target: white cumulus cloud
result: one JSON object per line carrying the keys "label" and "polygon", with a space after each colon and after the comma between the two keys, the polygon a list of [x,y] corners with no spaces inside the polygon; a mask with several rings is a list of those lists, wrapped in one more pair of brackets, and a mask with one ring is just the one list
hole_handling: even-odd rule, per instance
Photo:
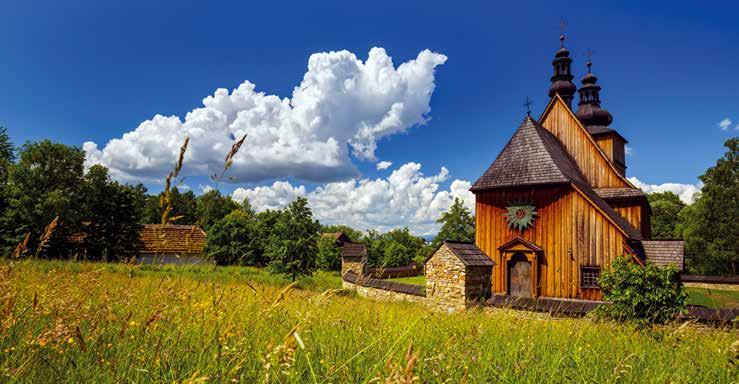
{"label": "white cumulus cloud", "polygon": [[381,161],[376,164],[376,169],[379,170],[384,170],[389,168],[392,164],[392,162],[390,161]]}
{"label": "white cumulus cloud", "polygon": [[247,139],[234,159],[230,175],[238,182],[288,177],[312,181],[330,181],[354,177],[359,173],[349,158],[349,147],[358,159],[374,160],[378,140],[428,122],[429,102],[435,87],[435,68],[447,60],[446,56],[426,50],[420,52],[417,57],[396,67],[383,48],[372,48],[364,62],[348,51],[316,53],[309,57],[307,71],[289,99],[257,91],[255,84],[246,81],[232,91],[221,88],[202,100],[203,106],[188,112],[183,120],[176,116],[157,115],[122,136],[111,140],[101,148],[95,142],[85,142],[86,166],[99,163],[109,167],[112,177],[127,181],[158,181],[172,168],[185,137],[190,138],[183,175],[212,175],[223,167],[223,160],[235,139],[247,134]]}
{"label": "white cumulus cloud", "polygon": [[722,130],[728,130],[728,129],[732,124],[732,120],[728,118],[725,118],[719,122],[718,125]]}
{"label": "white cumulus cloud", "polygon": [[307,193],[305,186],[294,186],[287,182],[278,181],[269,186],[263,186],[250,189],[238,188],[231,194],[235,200],[242,201],[246,197],[257,211],[280,208],[288,204],[300,195],[307,198],[316,218],[327,224],[335,223],[346,224],[361,230],[374,229],[384,231],[401,226],[409,226],[412,231],[419,235],[435,234],[440,226],[435,222],[443,212],[449,209],[455,197],[460,198],[468,209],[474,212],[475,197],[469,190],[471,185],[468,181],[454,180],[448,190],[440,190],[440,184],[449,178],[449,171],[443,167],[437,175],[423,176],[420,164],[411,162],[404,165],[392,172],[387,178],[369,179],[352,179],[347,181],[326,183]]}
{"label": "white cumulus cloud", "polygon": [[687,204],[692,204],[694,201],[694,195],[700,191],[702,187],[702,183],[694,184],[669,183],[657,184],[648,184],[641,181],[635,177],[629,177],[628,179],[632,184],[646,193],[659,192],[672,192],[679,196],[681,201]]}

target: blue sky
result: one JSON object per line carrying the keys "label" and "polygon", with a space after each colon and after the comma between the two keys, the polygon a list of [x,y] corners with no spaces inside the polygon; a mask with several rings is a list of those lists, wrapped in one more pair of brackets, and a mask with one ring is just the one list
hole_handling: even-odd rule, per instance
{"label": "blue sky", "polygon": [[[185,118],[187,112],[202,106],[202,100],[219,88],[236,89],[245,79],[257,85],[255,90],[288,98],[306,73],[308,60],[313,53],[348,50],[364,61],[372,47],[383,47],[396,65],[415,59],[425,49],[447,56],[447,61],[436,66],[427,122],[378,139],[374,162],[348,155],[362,178],[385,179],[402,165],[414,161],[426,177],[439,174],[444,166],[450,175],[431,180],[442,192],[455,180],[474,181],[487,168],[523,118],[525,96],[533,98],[535,116],[546,106],[552,55],[557,48],[560,19],[568,21],[566,44],[573,54],[576,80],[584,74],[585,49],[594,49],[593,72],[601,78],[603,106],[615,116],[612,126],[628,139],[633,153],[627,157],[628,175],[650,184],[676,183],[695,184],[699,175],[723,153],[723,141],[736,134],[739,121],[739,27],[736,21],[739,4],[730,1],[698,5],[685,2],[488,2],[293,2],[135,2],[101,5],[94,1],[52,2],[26,1],[1,6],[0,119],[16,143],[47,138],[77,146],[92,140],[101,150],[110,139],[119,138],[156,114]],[[288,171],[271,178],[267,175],[236,185],[221,185],[224,191],[272,186],[275,179],[306,187],[306,193],[325,183],[302,179]],[[194,189],[208,180],[194,172],[186,182]],[[393,166],[385,170],[376,170],[376,160],[392,161]],[[725,131],[718,126],[724,118],[732,122]],[[152,191],[160,188],[149,180]]]}

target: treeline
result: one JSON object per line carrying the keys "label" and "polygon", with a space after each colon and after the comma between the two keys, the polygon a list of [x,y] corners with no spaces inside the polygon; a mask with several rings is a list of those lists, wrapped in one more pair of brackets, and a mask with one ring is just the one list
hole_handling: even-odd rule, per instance
{"label": "treeline", "polygon": [[685,243],[685,255],[686,271],[691,274],[714,275],[734,275],[739,273],[739,178],[737,156],[739,152],[739,138],[731,138],[724,143],[728,151],[699,178],[704,184],[700,193],[696,195],[694,203],[688,206],[680,200],[678,196],[671,192],[650,193],[648,196],[652,210],[651,226],[653,239],[683,239]]}
{"label": "treeline", "polygon": [[[112,180],[107,168],[99,165],[84,169],[85,154],[82,149],[46,140],[24,144],[19,148],[14,147],[4,128],[0,127],[0,248],[4,256],[83,257],[89,260],[125,260],[136,254],[139,229],[144,224],[170,223],[201,226],[208,234],[205,254],[219,264],[267,266],[275,271],[293,276],[309,273],[315,269],[340,270],[340,253],[333,241],[320,236],[320,232],[345,232],[353,241],[367,244],[370,265],[390,267],[407,265],[414,260],[421,263],[439,242],[428,243],[422,238],[412,235],[407,227],[382,233],[372,230],[365,233],[346,226],[322,226],[313,216],[306,200],[301,197],[284,209],[255,213],[247,199],[241,204],[213,189],[197,197],[192,191],[182,192],[175,186],[157,195],[150,195],[142,184],[130,185]],[[444,225],[438,238],[474,240],[474,218],[459,200],[455,200],[454,206],[438,220]]]}

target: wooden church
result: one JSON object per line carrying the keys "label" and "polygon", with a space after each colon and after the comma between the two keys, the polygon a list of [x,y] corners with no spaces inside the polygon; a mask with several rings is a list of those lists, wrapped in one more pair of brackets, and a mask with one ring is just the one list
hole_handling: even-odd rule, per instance
{"label": "wooden church", "polygon": [[[591,61],[587,63],[588,72],[581,80],[582,86],[578,89],[572,81],[570,52],[564,47],[564,36],[560,36],[561,46],[552,62],[554,71],[549,91],[550,101],[538,120],[526,117],[490,167],[470,188],[476,197],[476,245],[494,261],[491,284],[493,293],[526,297],[551,297],[597,300],[603,297],[596,283],[601,271],[609,266],[616,257],[629,254],[636,263],[654,262],[661,265],[673,264],[682,269],[683,242],[650,240],[650,207],[644,193],[626,179],[625,138],[611,127],[612,115],[601,106],[596,76],[591,73]],[[576,111],[572,105],[575,93],[580,93]]]}

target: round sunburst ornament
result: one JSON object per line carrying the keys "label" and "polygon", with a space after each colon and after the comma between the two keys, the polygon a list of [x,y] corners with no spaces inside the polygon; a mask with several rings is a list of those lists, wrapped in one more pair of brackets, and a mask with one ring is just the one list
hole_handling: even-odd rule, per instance
{"label": "round sunburst ornament", "polygon": [[522,232],[529,227],[533,225],[535,218],[538,214],[535,209],[534,205],[524,202],[512,202],[506,208],[507,211],[505,215],[509,228],[516,229]]}

